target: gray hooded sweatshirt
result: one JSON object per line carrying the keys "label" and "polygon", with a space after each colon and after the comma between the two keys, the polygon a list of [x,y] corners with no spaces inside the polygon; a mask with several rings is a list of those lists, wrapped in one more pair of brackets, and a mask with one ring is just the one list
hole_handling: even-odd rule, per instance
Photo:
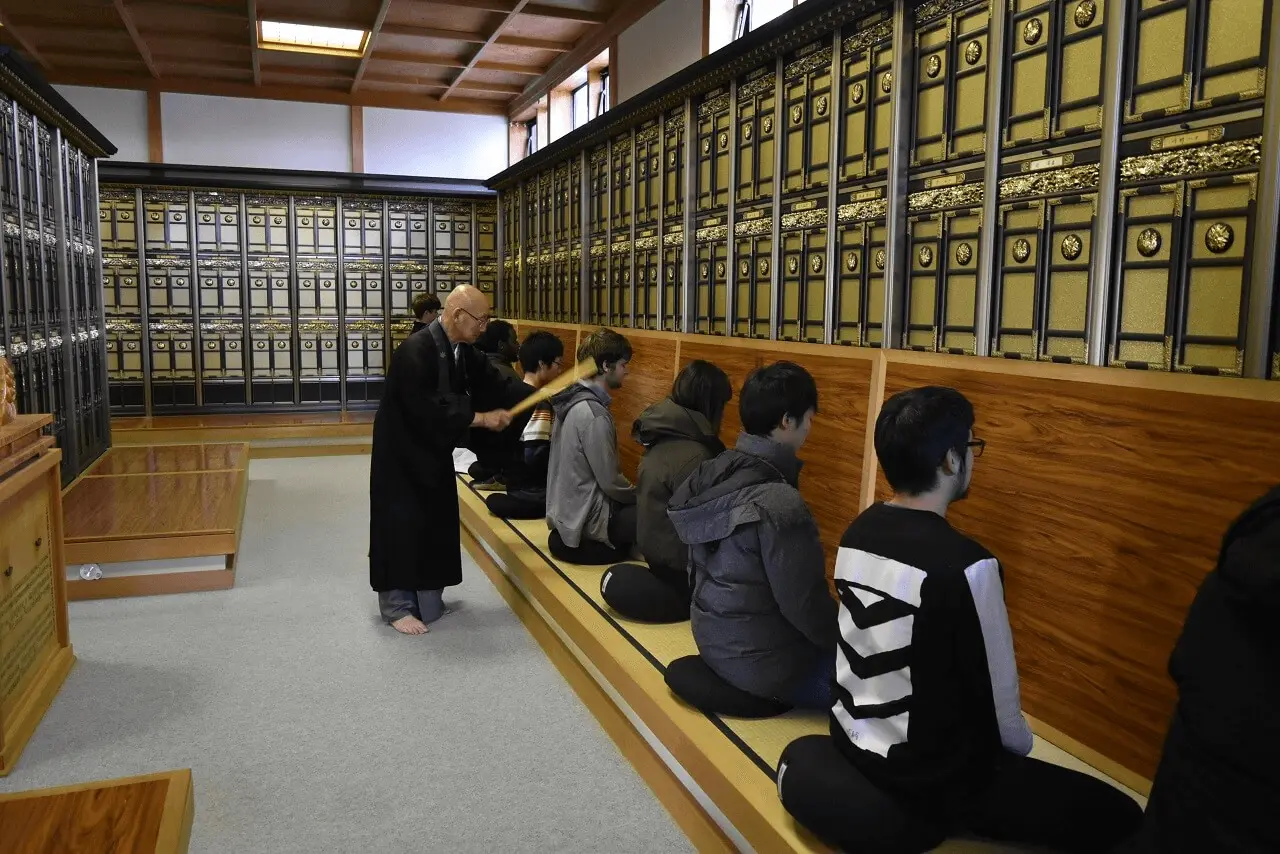
{"label": "gray hooded sweatshirt", "polygon": [[691,625],[700,656],[716,674],[739,689],[763,698],[783,698],[810,674],[821,656],[834,654],[838,634],[836,601],[829,595],[825,577],[825,561],[817,524],[796,488],[801,464],[792,450],[766,437],[741,433],[734,448],[701,465],[673,494],[668,514],[681,540],[690,547],[693,590]]}
{"label": "gray hooded sweatshirt", "polygon": [[635,488],[620,471],[618,462],[616,428],[608,408],[612,397],[595,386],[578,382],[551,398],[555,417],[550,446],[547,482],[547,524],[558,531],[566,546],[577,549],[584,538],[608,544],[608,524],[615,506],[635,503]]}

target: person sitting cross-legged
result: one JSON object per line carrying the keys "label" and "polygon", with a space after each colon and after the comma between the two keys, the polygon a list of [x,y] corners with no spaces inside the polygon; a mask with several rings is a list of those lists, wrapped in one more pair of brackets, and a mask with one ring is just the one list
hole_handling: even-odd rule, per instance
{"label": "person sitting cross-legged", "polygon": [[739,410],[743,428],[734,448],[701,465],[673,494],[668,512],[678,537],[690,548],[692,582],[691,627],[702,663],[732,688],[758,698],[810,709],[829,708],[837,631],[836,606],[827,589],[824,554],[816,521],[797,489],[801,463],[796,454],[808,436],[818,403],[817,387],[811,375],[800,365],[782,361],[753,371],[740,393]]}
{"label": "person sitting cross-legged", "polygon": [[1004,601],[1004,573],[992,552],[955,529],[946,518],[950,504],[967,496],[976,458],[986,445],[974,436],[975,410],[954,388],[928,387],[901,392],[885,402],[875,424],[874,443],[880,467],[894,492],[889,501],[872,505],[852,522],[840,543],[836,565],[840,634],[829,736],[806,736],[787,746],[778,765],[779,791],[783,805],[802,824],[833,845],[855,852],[921,852],[933,849],[950,835],[969,835],[1056,851],[1103,854],[1132,836],[1142,821],[1142,810],[1132,798],[1102,780],[1029,757],[1034,739],[1022,712],[1012,633]]}
{"label": "person sitting cross-legged", "polygon": [[718,436],[724,408],[732,396],[732,385],[723,370],[707,361],[695,360],[683,369],[675,381],[670,396],[647,408],[634,422],[631,436],[646,448],[637,474],[637,543],[648,565],[623,563],[610,568],[601,580],[601,596],[619,615],[656,624],[689,620],[690,594],[687,547],[680,541],[666,512],[673,492],[698,466],[725,450]]}
{"label": "person sitting cross-legged", "polygon": [[554,558],[569,562],[592,565],[614,564],[628,557],[636,538],[635,488],[619,470],[616,430],[609,408],[612,398],[609,392],[621,388],[633,350],[625,337],[610,329],[600,329],[587,336],[578,349],[577,362],[593,359],[597,373],[573,384],[550,399],[555,416],[548,465],[546,518],[550,532],[548,544]]}
{"label": "person sitting cross-legged", "polygon": [[[495,516],[510,519],[538,519],[546,516],[546,495],[550,442],[554,417],[550,403],[542,400],[525,417],[523,426],[518,416],[512,426],[520,429],[520,459],[505,471],[506,492],[497,492],[486,496],[486,505]],[[549,383],[563,371],[564,344],[551,332],[535,331],[526,337],[520,348],[520,360],[524,373],[523,382],[531,392]]]}

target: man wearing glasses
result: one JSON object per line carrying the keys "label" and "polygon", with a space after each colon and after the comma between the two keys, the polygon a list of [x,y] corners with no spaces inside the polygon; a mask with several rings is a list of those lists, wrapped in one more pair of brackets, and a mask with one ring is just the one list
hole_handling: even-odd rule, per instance
{"label": "man wearing glasses", "polygon": [[[471,427],[500,431],[512,421],[508,409],[526,393],[520,383],[501,376],[486,357],[471,346],[490,323],[488,299],[482,290],[462,285],[450,293],[438,318],[419,334],[412,335],[393,352],[374,425],[370,486],[370,583],[379,596],[381,616],[400,633],[421,634],[444,613],[443,588],[461,584],[459,514],[452,450],[463,444]],[[503,408],[474,412],[472,395]]]}
{"label": "man wearing glasses", "polygon": [[784,752],[777,777],[784,807],[819,836],[845,850],[910,852],[932,850],[950,835],[968,835],[1080,854],[1109,851],[1136,831],[1143,817],[1140,807],[1128,795],[1088,775],[1029,757],[1034,739],[1021,710],[1019,681],[999,562],[987,549],[951,526],[946,517],[950,504],[968,496],[975,460],[986,446],[974,436],[975,411],[967,398],[952,388],[927,387],[901,392],[885,402],[875,426],[874,441],[880,467],[893,490],[891,499],[868,508],[848,527],[839,548],[835,570],[840,629],[829,737],[811,736],[796,740]]}

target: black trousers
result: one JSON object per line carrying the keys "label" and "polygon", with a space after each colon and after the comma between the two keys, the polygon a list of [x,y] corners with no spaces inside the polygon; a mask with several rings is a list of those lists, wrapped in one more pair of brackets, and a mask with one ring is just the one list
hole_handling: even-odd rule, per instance
{"label": "black trousers", "polygon": [[522,520],[544,518],[546,514],[545,492],[540,499],[525,497],[519,492],[510,492],[504,493],[498,492],[487,495],[485,499],[485,503],[492,514],[500,518]]}
{"label": "black trousers", "polygon": [[778,769],[778,791],[784,807],[800,823],[829,844],[858,854],[916,854],[934,849],[950,836],[975,836],[996,841],[1035,846],[1070,854],[1105,854],[1116,849],[1136,833],[1142,822],[1142,810],[1134,800],[1108,784],[1085,774],[1028,757],[1003,754],[994,775],[982,785],[956,795],[944,805],[926,807],[893,797],[876,787],[842,755],[829,736],[812,735],[795,740],[783,752]]}
{"label": "black trousers", "polygon": [[548,545],[553,557],[566,562],[591,566],[616,564],[627,559],[635,542],[637,521],[635,505],[625,505],[621,507],[615,507],[608,524],[608,536],[613,546],[583,537],[578,547],[570,547],[565,544],[558,530],[552,529],[549,534]]}
{"label": "black trousers", "polygon": [[649,623],[674,623],[690,620],[691,594],[687,572],[659,566],[646,567],[638,564],[622,563],[611,567],[601,578],[601,595],[613,610],[624,617]]}

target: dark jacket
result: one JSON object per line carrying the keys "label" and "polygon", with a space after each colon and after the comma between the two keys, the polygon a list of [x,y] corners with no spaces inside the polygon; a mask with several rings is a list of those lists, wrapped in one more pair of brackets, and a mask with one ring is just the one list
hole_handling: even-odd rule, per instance
{"label": "dark jacket", "polygon": [[1178,689],[1178,701],[1153,785],[1138,850],[1152,854],[1278,852],[1280,846],[1280,711],[1280,487],[1276,487],[1242,514],[1225,534],[1216,569],[1205,578],[1194,600],[1168,666]]}
{"label": "dark jacket", "polygon": [[719,676],[740,689],[762,697],[777,698],[787,695],[813,668],[818,657],[834,653],[837,636],[837,605],[829,594],[825,576],[825,562],[817,524],[796,487],[801,464],[791,450],[767,438],[741,433],[735,448],[702,465],[674,492],[668,513],[681,540],[690,547],[694,588],[690,622],[700,656]]}
{"label": "dark jacket", "polygon": [[687,479],[698,466],[724,451],[724,447],[712,427],[701,413],[687,409],[666,398],[645,410],[633,423],[632,438],[646,448],[637,474],[637,542],[644,557],[651,567],[687,574],[688,548],[678,537],[667,513],[668,504],[676,488]]}
{"label": "dark jacket", "polygon": [[511,362],[502,357],[502,355],[497,353],[485,353],[487,358],[503,377],[509,378],[518,382],[523,380],[523,376]]}

